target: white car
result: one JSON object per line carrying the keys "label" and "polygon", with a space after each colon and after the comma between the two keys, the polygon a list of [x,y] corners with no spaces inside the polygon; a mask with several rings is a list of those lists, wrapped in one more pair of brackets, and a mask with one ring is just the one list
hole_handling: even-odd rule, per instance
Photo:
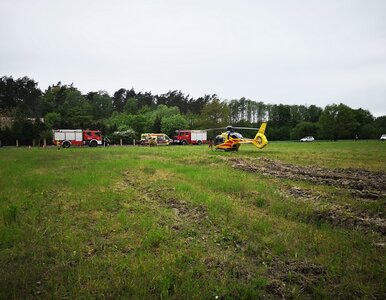
{"label": "white car", "polygon": [[309,136],[305,137],[301,139],[300,138],[300,142],[313,142],[315,140],[313,136]]}
{"label": "white car", "polygon": [[380,138],[381,142],[382,141],[386,140],[386,134],[382,134],[382,136]]}

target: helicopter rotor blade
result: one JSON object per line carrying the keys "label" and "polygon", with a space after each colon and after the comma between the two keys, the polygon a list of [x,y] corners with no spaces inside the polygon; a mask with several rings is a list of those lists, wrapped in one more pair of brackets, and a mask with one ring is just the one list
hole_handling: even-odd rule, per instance
{"label": "helicopter rotor blade", "polygon": [[232,130],[237,129],[254,130],[259,130],[259,128],[244,127],[240,127],[226,126],[227,127],[212,128],[208,129],[204,129],[205,131],[220,130]]}
{"label": "helicopter rotor blade", "polygon": [[219,128],[214,128],[206,129],[202,129],[205,131],[220,130],[224,130],[227,128],[221,127]]}
{"label": "helicopter rotor blade", "polygon": [[235,129],[239,129],[254,130],[259,130],[259,128],[244,127],[232,127]]}
{"label": "helicopter rotor blade", "polygon": [[205,131],[218,130],[232,130],[236,129],[253,130],[259,130],[260,128],[244,127],[236,127],[229,125],[228,126],[216,128],[204,129]]}

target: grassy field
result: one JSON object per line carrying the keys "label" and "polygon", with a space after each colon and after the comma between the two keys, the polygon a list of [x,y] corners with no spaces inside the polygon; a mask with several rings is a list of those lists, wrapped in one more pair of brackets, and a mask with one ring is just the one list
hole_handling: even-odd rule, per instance
{"label": "grassy field", "polygon": [[122,147],[67,149],[0,148],[0,299],[27,298],[176,298],[218,299],[237,298],[250,299],[263,298],[386,298],[385,213],[385,196],[366,200],[353,194],[350,190],[338,185],[317,184],[300,178],[287,178],[234,168],[232,161],[242,159],[253,164],[264,158],[266,163],[279,162],[287,168],[320,166],[327,169],[363,169],[381,178],[386,170],[386,144],[378,141],[357,141],[359,142],[272,143],[262,150],[244,144],[238,153],[210,152],[206,146]]}

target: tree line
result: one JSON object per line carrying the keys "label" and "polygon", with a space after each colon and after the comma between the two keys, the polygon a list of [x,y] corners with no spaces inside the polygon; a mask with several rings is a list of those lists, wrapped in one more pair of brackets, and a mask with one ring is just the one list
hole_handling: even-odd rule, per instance
{"label": "tree line", "polygon": [[296,140],[308,135],[327,140],[352,139],[356,136],[363,139],[379,138],[381,134],[386,133],[386,116],[374,117],[367,109],[353,109],[342,103],[328,105],[324,108],[313,105],[308,106],[302,105],[269,104],[244,98],[227,100],[220,100],[216,94],[194,98],[179,91],[170,91],[164,94],[153,94],[149,92],[136,92],[133,88],[129,89],[122,88],[110,95],[104,91],[90,92],[83,95],[73,84],[67,85],[60,82],[50,86],[44,91],[40,90],[36,81],[27,77],[14,79],[10,76],[2,76],[0,80],[0,139],[3,144],[14,145],[17,138],[21,144],[29,145],[32,140],[52,139],[52,129],[64,128],[69,129],[89,129],[102,130],[105,135],[112,137],[119,137],[127,139],[138,139],[143,132],[163,132],[172,137],[176,129],[202,129],[229,125],[249,127],[258,127],[263,120],[269,121],[266,134],[270,140]]}

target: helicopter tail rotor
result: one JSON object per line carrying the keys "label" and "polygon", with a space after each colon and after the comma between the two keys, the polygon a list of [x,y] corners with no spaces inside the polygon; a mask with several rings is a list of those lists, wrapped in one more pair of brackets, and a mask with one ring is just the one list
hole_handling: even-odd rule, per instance
{"label": "helicopter tail rotor", "polygon": [[265,147],[268,143],[268,141],[264,133],[265,133],[265,131],[267,124],[265,121],[264,123],[262,123],[260,127],[258,132],[255,137],[252,141],[252,142],[257,148],[261,149]]}

